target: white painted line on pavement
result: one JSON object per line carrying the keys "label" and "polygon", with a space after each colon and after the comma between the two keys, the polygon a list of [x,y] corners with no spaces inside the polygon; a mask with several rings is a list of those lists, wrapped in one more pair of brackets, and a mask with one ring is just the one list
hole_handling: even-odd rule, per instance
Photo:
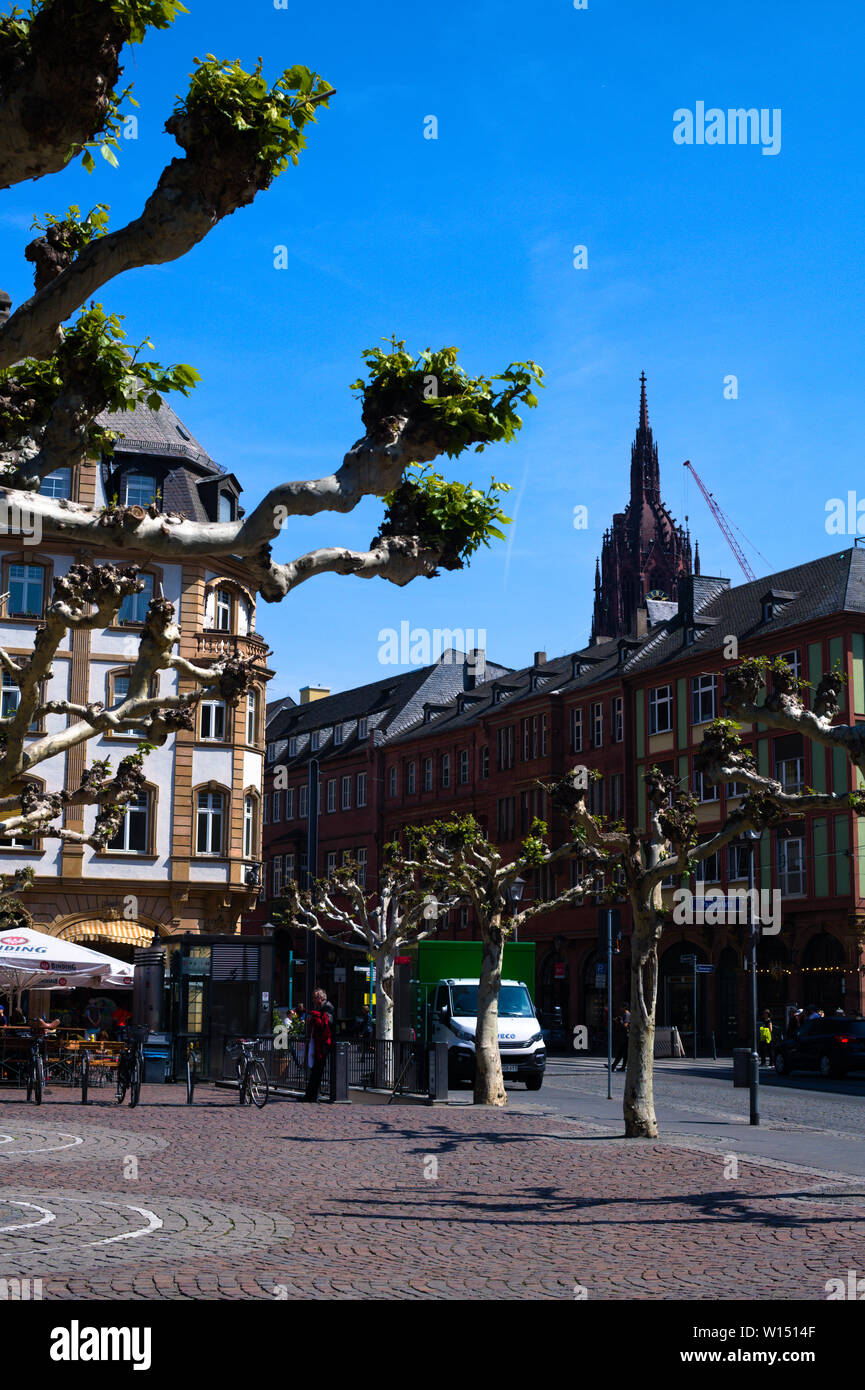
{"label": "white painted line on pavement", "polygon": [[9,1201],[8,1205],[14,1205],[34,1210],[43,1214],[40,1220],[14,1225],[0,1227],[0,1233],[9,1233],[33,1228],[54,1222],[57,1218],[49,1210],[28,1202],[20,1201]]}
{"label": "white painted line on pavement", "polygon": [[[145,1209],[132,1206],[129,1206],[129,1210],[133,1211],[147,1219],[148,1225],[135,1231],[125,1233],[98,1241],[87,1243],[91,1246],[113,1243],[118,1241],[136,1238],[150,1234],[164,1225],[163,1221],[155,1214]],[[100,1203],[107,1206],[120,1205],[108,1202]]]}
{"label": "white painted line on pavement", "polygon": [[[17,1150],[14,1156],[16,1158],[23,1154],[36,1153],[41,1154],[50,1152],[59,1151],[80,1145],[84,1143],[83,1137],[61,1132],[57,1132],[61,1138],[69,1139],[73,1142],[54,1146],[44,1147],[40,1147],[24,1150]],[[0,1152],[0,1157],[5,1156]]]}

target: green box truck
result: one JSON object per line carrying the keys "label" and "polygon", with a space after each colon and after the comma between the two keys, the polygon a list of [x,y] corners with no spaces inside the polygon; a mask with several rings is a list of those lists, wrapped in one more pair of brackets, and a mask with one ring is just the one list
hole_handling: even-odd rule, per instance
{"label": "green box truck", "polygon": [[[429,940],[419,942],[404,954],[411,958],[412,986],[416,1035],[426,1041],[447,1042],[449,1085],[454,1086],[474,1079],[478,986],[482,960],[482,943]],[[508,943],[504,948],[502,981],[499,998],[499,1045],[505,1079],[523,1081],[529,1089],[540,1090],[546,1063],[546,1050],[533,1001],[535,984],[535,944],[530,942]]]}

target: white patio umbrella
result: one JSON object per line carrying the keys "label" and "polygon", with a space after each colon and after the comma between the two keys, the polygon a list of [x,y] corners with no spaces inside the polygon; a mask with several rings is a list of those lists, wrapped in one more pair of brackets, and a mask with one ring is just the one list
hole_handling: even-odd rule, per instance
{"label": "white patio umbrella", "polygon": [[132,988],[134,967],[124,962],[73,942],[28,928],[20,928],[0,934],[0,989],[13,990],[19,994],[28,989],[67,989],[96,986],[111,988]]}

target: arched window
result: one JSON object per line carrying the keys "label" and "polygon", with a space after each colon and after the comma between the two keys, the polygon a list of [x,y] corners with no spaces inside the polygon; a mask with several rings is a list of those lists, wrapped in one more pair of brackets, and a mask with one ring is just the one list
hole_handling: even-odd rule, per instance
{"label": "arched window", "polygon": [[101,852],[107,854],[142,855],[150,857],[155,855],[156,813],[158,792],[154,786],[148,785],[135,797],[127,802],[124,815],[117,832]]}
{"label": "arched window", "polygon": [[260,850],[260,834],[259,830],[260,818],[260,801],[257,791],[251,788],[244,793],[243,824],[243,859],[258,859]]}
{"label": "arched window", "polygon": [[226,792],[214,784],[197,790],[195,798],[196,830],[196,855],[203,857],[224,857],[226,840],[228,796]]}
{"label": "arched window", "polygon": [[259,703],[258,690],[253,687],[247,693],[246,718],[246,741],[248,745],[255,746],[258,742],[258,721]]}
{"label": "arched window", "polygon": [[[25,851],[38,852],[42,851],[42,840],[40,836],[33,834],[25,834],[20,832],[12,837],[0,840],[0,851],[17,852]],[[23,780],[26,785],[31,785],[41,792],[45,790],[45,783],[40,779],[29,777]],[[16,816],[20,813],[16,810],[9,815]]]}

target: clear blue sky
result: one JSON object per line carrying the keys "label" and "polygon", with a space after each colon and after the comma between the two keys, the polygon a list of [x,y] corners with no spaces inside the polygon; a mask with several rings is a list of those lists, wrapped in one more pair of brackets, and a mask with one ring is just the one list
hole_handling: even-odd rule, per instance
{"label": "clear blue sky", "polygon": [[[125,67],[140,103],[140,140],[124,144],[120,172],[101,167],[91,179],[80,169],[5,194],[0,209],[2,283],[17,303],[30,292],[30,268],[20,258],[31,213],[109,200],[115,225],[135,215],[176,146],[161,127],[197,53],[264,61],[269,76],[298,61],[319,70],[339,91],[311,135],[303,160],[181,262],[128,275],[103,291],[105,305],[125,314],[131,338],[151,336],[162,361],[191,361],[205,378],[191,400],[173,402],[214,457],[241,477],[248,507],[276,480],[331,472],[361,429],[348,384],[359,374],[361,350],[395,331],[413,348],[459,344],[468,370],[490,372],[530,356],[545,368],[548,386],[517,444],[446,464],[453,476],[485,480],[491,472],[513,483],[511,539],[477,558],[469,570],[407,587],[329,577],[306,584],[279,607],[262,607],[258,626],[275,650],[274,696],[314,682],[336,689],[381,677],[378,633],[388,626],[484,629],[492,658],[524,665],[538,648],[561,654],[587,639],[595,558],[609,517],[626,502],[640,370],[645,368],[666,503],[700,541],[704,572],[742,577],[693,482],[684,497],[682,460],[690,457],[731,517],[767,557],[769,568],[749,552],[758,575],[843,546],[825,531],[826,500],[862,486],[863,348],[861,78],[865,9],[840,0],[730,0],[722,7],[675,0],[590,0],[584,12],[567,0],[469,0],[431,7],[398,0],[274,8],[269,0],[189,0],[190,14],[131,53]],[[672,112],[696,105],[782,109],[782,148],[773,158],[756,147],[675,145]],[[348,517],[321,517],[286,530],[275,553],[282,560],[318,544],[368,545],[380,512],[372,501]],[[575,244],[588,246],[588,270],[572,268]],[[273,269],[273,248],[288,245],[289,269]],[[726,374],[738,377],[739,400],[722,397]],[[422,138],[426,115],[438,117],[439,140]],[[572,527],[577,504],[589,507],[588,530]]]}

